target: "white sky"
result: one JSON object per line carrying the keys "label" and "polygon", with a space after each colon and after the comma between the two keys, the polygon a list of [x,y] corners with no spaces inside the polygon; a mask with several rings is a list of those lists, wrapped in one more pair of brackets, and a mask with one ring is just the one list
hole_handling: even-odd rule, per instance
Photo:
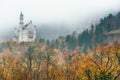
{"label": "white sky", "polygon": [[31,19],[32,20],[34,24],[40,24],[44,23],[45,24],[52,23],[63,24],[67,24],[71,25],[79,23],[82,27],[85,27],[81,25],[84,23],[87,24],[91,24],[91,21],[95,21],[98,18],[103,17],[108,14],[112,12],[119,12],[120,10],[120,0],[0,0],[0,32],[6,29],[11,29],[16,25],[19,23],[19,15],[21,11],[23,12],[25,21],[26,22]]}

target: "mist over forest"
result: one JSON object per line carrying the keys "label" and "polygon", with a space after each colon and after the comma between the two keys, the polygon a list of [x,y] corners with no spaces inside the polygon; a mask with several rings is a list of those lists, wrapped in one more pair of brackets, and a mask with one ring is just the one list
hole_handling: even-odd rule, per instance
{"label": "mist over forest", "polygon": [[120,80],[120,0],[1,0],[0,5],[0,11],[1,9],[0,18],[0,80]]}
{"label": "mist over forest", "polygon": [[[78,33],[80,33],[84,30],[88,28],[89,30],[91,25],[91,24],[95,24],[99,23],[100,19],[110,14],[111,12],[114,16],[115,15],[119,12],[117,11],[110,11],[110,12],[99,14],[94,15],[89,18],[82,21],[80,20],[70,23],[64,23],[66,22],[62,23],[53,23],[55,22],[49,23],[42,23],[40,22],[35,24],[37,33],[37,39],[43,38],[47,40],[54,40],[58,38],[59,36],[63,36],[64,37],[69,34],[71,34],[75,31]],[[0,34],[0,40],[2,41],[6,40],[4,41],[12,40],[13,35],[14,31],[14,28],[18,28],[20,26],[17,24],[15,24],[19,22],[16,22],[16,23],[14,23],[2,25],[4,27],[1,27],[1,33],[3,34]],[[26,23],[28,22],[27,20]],[[18,19],[17,21],[19,21]]]}

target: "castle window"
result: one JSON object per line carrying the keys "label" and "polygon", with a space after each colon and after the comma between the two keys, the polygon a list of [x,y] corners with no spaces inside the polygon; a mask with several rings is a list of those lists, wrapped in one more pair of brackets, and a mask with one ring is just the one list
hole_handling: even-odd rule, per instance
{"label": "castle window", "polygon": [[32,31],[28,31],[28,34],[34,34],[34,32]]}

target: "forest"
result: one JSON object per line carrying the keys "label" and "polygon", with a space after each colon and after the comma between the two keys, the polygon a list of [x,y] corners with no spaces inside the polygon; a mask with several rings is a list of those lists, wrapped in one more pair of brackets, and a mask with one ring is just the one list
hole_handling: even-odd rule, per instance
{"label": "forest", "polygon": [[40,39],[30,43],[21,43],[10,41],[4,42],[0,42],[0,80],[120,80],[120,44],[119,40],[120,34],[119,28],[120,30],[120,12],[116,15],[109,14],[108,16],[101,19],[100,22],[95,25],[91,25],[91,28],[85,30],[77,35],[75,33],[65,36],[67,37],[62,37],[62,36],[55,40],[50,41],[48,40]]}
{"label": "forest", "polygon": [[77,45],[81,47],[80,49],[82,52],[86,52],[90,50],[91,48],[96,47],[100,44],[103,43],[107,45],[112,42],[117,41],[120,36],[119,31],[120,33],[119,29],[120,31],[120,11],[119,13],[115,15],[111,14],[109,14],[109,15],[105,17],[100,19],[99,23],[98,23],[94,25],[92,24],[90,28],[89,29],[85,29],[81,34],[80,32],[77,36],[75,35],[74,35],[75,33],[73,32],[73,35],[69,35],[68,34],[65,38],[65,41],[64,41],[66,45],[67,45],[69,49],[73,49],[73,50],[75,49]]}
{"label": "forest", "polygon": [[0,80],[119,80],[120,78],[120,43],[116,42],[113,43],[108,46],[106,46],[103,44],[101,44],[97,47],[92,49],[88,52],[86,53],[82,53],[80,52],[76,49],[74,52],[74,54],[70,54],[67,48],[65,52],[62,52],[61,50],[54,48],[52,48],[46,47],[50,44],[46,43],[45,45],[47,45],[43,47],[44,46],[41,47],[40,43],[36,42],[36,43],[27,43],[22,44],[10,42],[6,43],[2,43],[0,44],[10,46],[5,49],[5,48],[1,51],[0,58]]}

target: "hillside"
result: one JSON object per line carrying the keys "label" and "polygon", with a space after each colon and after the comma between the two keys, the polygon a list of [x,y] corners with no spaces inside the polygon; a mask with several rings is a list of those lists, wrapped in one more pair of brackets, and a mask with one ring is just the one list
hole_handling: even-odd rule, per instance
{"label": "hillside", "polygon": [[91,25],[90,29],[87,29],[85,30],[76,37],[76,35],[70,34],[72,35],[68,35],[64,38],[66,39],[65,42],[62,42],[69,48],[67,49],[71,49],[74,50],[76,47],[77,46],[81,47],[78,49],[82,52],[85,52],[89,50],[98,46],[98,45],[103,43],[107,45],[112,42],[117,41],[118,41],[118,40],[120,36],[120,12],[116,15],[109,14],[109,15],[105,17],[100,19],[99,23],[94,25],[91,24]]}
{"label": "hillside", "polygon": [[0,45],[0,71],[1,69],[0,75],[0,79],[3,80],[54,80],[120,80],[120,43],[116,42],[113,41],[118,40],[119,40],[120,36],[120,17],[118,18],[120,14],[119,12],[118,14],[113,16],[112,14],[111,14],[105,18],[100,20],[100,23],[99,23],[95,25],[91,25],[91,28],[89,29],[84,30],[82,33],[78,34],[75,32],[72,34],[65,37],[59,37],[58,39],[50,41],[42,39],[38,39],[40,40],[32,43],[18,43],[10,41],[11,42],[1,42]]}

